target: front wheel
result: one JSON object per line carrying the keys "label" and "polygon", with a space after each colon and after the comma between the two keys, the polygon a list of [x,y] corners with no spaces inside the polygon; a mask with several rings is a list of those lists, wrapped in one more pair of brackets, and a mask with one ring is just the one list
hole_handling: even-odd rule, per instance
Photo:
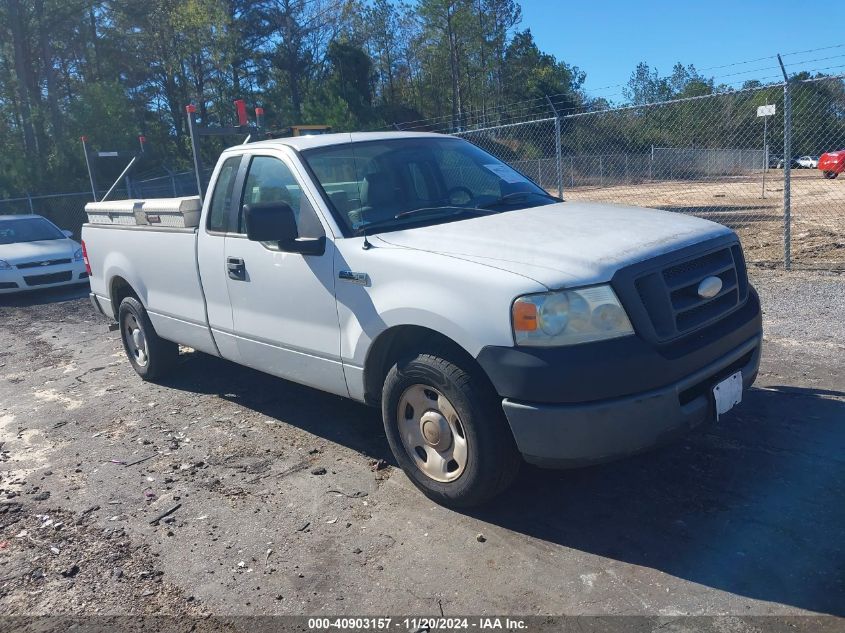
{"label": "front wheel", "polygon": [[165,340],[158,336],[143,305],[135,297],[125,297],[119,307],[118,318],[123,346],[129,360],[138,375],[145,380],[154,380],[162,376],[175,364],[178,357],[178,344]]}
{"label": "front wheel", "polygon": [[825,179],[834,179],[836,178],[838,174],[837,172],[829,171],[824,171],[823,174]]}
{"label": "front wheel", "polygon": [[413,483],[425,494],[439,503],[455,507],[467,507],[481,504],[504,490],[515,478],[521,461],[498,398],[477,368],[470,368],[467,363],[449,358],[449,353],[421,353],[398,362],[389,372],[384,384],[382,398],[382,414],[388,441],[397,462]]}

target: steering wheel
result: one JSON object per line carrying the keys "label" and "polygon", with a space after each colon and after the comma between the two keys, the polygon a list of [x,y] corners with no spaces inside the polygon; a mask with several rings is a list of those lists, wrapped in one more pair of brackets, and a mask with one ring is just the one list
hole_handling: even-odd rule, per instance
{"label": "steering wheel", "polygon": [[458,185],[448,190],[447,195],[449,203],[460,206],[469,204],[473,200],[474,196],[473,192],[466,187]]}

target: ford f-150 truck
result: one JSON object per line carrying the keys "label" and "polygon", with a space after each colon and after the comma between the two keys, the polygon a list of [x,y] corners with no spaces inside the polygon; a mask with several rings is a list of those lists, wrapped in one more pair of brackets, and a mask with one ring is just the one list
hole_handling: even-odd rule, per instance
{"label": "ford f-150 truck", "polygon": [[398,465],[423,492],[442,503],[465,507],[488,500],[510,484],[523,460],[549,468],[589,464],[641,451],[719,416],[738,403],[757,375],[762,340],[760,300],[748,281],[740,241],[728,227],[684,214],[617,205],[563,202],[503,162],[463,139],[434,134],[392,132],[339,134],[260,141],[225,149],[214,169],[201,207],[183,199],[131,201],[126,225],[102,203],[91,205],[83,236],[95,309],[117,320],[128,359],[142,379],[157,379],[177,361],[179,344],[309,386],[381,408],[385,432]]}

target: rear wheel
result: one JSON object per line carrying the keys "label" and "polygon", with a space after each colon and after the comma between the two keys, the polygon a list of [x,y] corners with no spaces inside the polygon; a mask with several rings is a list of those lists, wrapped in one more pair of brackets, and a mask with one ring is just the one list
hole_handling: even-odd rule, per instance
{"label": "rear wheel", "polygon": [[826,179],[834,179],[836,178],[838,174],[837,172],[829,171],[824,171],[823,174]]}
{"label": "rear wheel", "polygon": [[457,507],[466,507],[481,504],[504,490],[516,476],[521,460],[497,396],[477,368],[470,368],[467,363],[451,358],[448,352],[418,354],[404,359],[392,367],[385,381],[382,398],[382,413],[388,440],[397,462],[415,485],[429,497],[442,504]]}
{"label": "rear wheel", "polygon": [[125,297],[119,307],[118,319],[123,347],[130,362],[137,373],[145,380],[153,380],[162,376],[175,364],[178,357],[178,344],[164,340],[158,336],[143,305],[135,297]]}

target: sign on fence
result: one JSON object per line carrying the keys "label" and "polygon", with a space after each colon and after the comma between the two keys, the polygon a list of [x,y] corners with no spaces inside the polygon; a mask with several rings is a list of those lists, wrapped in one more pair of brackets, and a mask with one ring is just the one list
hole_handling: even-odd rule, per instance
{"label": "sign on fence", "polygon": [[776,107],[774,103],[769,105],[759,106],[757,109],[757,117],[773,116],[776,112]]}

